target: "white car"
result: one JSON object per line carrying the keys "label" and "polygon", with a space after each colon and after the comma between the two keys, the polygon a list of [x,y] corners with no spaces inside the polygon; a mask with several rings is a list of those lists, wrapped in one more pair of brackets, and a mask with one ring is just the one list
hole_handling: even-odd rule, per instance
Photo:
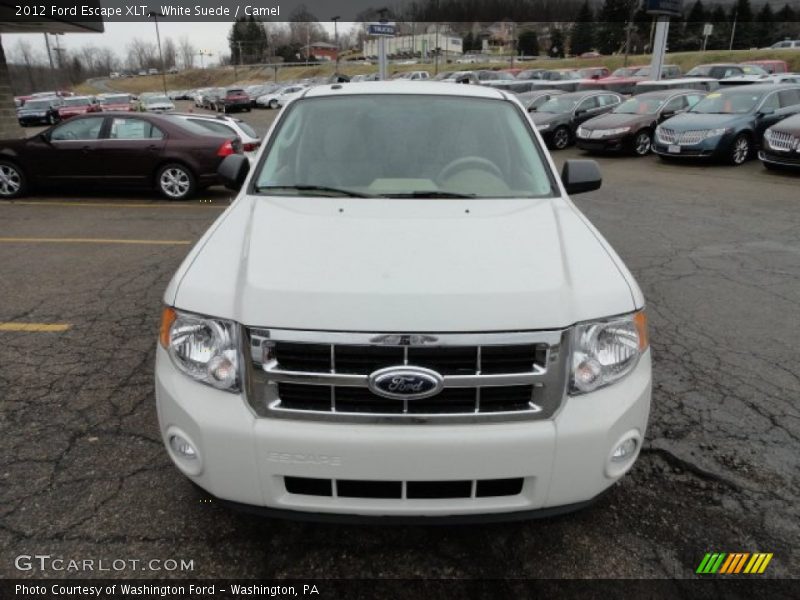
{"label": "white car", "polygon": [[160,431],[169,456],[180,471],[223,504],[278,516],[445,520],[533,518],[583,508],[632,468],[643,443],[651,399],[651,364],[642,291],[620,258],[567,195],[597,189],[602,183],[597,162],[567,159],[561,177],[521,103],[496,89],[433,82],[423,88],[406,81],[316,86],[279,114],[253,169],[243,156],[227,156],[218,170],[222,182],[240,190],[236,199],[195,245],[166,288],[155,368],[155,388]]}
{"label": "white car", "polygon": [[146,112],[163,111],[175,110],[175,106],[171,99],[167,96],[154,94],[155,95],[144,95],[140,97],[140,109]]}
{"label": "white car", "polygon": [[274,109],[280,108],[299,95],[309,87],[305,85],[290,85],[261,96],[257,98],[256,103],[259,107]]}
{"label": "white car", "polygon": [[252,127],[241,119],[226,115],[212,115],[201,113],[168,113],[172,116],[185,122],[189,122],[221,135],[236,134],[242,143],[242,150],[251,162],[255,160],[259,148],[261,144],[261,138]]}

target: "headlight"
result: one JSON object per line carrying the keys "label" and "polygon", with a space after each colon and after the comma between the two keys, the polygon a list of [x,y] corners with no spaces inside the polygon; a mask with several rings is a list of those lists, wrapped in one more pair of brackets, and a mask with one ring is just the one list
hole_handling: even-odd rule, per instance
{"label": "headlight", "polygon": [[707,130],[704,135],[704,139],[706,139],[723,135],[729,132],[729,129],[725,128],[719,128],[715,129]]}
{"label": "headlight", "polygon": [[541,131],[549,129],[550,125],[550,123],[545,123],[541,124],[537,124],[536,126],[539,131]]}
{"label": "headlight", "polygon": [[160,334],[160,343],[167,350],[174,365],[185,374],[195,380],[224,391],[239,392],[241,381],[239,372],[238,337],[238,330],[234,322],[221,319],[209,318],[177,311],[168,307],[163,310]]}
{"label": "headlight", "polygon": [[588,393],[616,382],[634,369],[641,355],[648,348],[647,325],[644,310],[625,316],[579,324],[575,328],[573,334],[570,393],[575,394]]}

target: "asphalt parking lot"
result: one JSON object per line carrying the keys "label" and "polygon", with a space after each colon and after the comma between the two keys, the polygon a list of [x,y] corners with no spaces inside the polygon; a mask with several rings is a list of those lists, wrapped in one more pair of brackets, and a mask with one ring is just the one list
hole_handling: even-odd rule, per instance
{"label": "asphalt parking lot", "polygon": [[[603,189],[574,199],[617,250],[637,278],[647,298],[654,355],[654,396],[646,445],[635,469],[593,507],[565,517],[514,524],[430,528],[326,525],[267,520],[231,512],[208,501],[171,465],[159,437],[153,394],[153,362],[162,291],[191,245],[230,202],[231,193],[217,187],[190,203],[169,204],[150,194],[48,194],[0,204],[0,398],[4,399],[0,419],[0,573],[3,577],[58,576],[62,573],[16,570],[14,556],[41,553],[68,558],[193,559],[193,571],[117,573],[126,577],[441,577],[452,578],[691,577],[706,551],[775,553],[766,577],[798,577],[800,482],[797,476],[800,424],[797,332],[800,297],[800,176],[768,172],[755,160],[740,168],[661,162],[656,158],[602,157]],[[276,111],[260,111],[241,115],[263,134]],[[557,163],[583,154],[573,149],[556,154]]]}

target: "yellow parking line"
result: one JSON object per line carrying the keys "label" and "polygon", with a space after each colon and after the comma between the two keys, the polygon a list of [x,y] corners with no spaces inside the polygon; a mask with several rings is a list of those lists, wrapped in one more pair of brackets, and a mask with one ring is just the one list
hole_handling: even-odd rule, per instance
{"label": "yellow parking line", "polygon": [[181,209],[190,208],[203,208],[224,209],[228,207],[228,204],[213,204],[209,202],[200,201],[200,204],[194,203],[187,204],[173,203],[140,203],[80,202],[41,201],[1,201],[0,205],[59,206],[99,207],[126,208],[177,208]]}
{"label": "yellow parking line", "polygon": [[69,330],[72,326],[69,324],[58,324],[36,323],[8,322],[0,322],[0,331],[21,332],[61,332]]}
{"label": "yellow parking line", "polygon": [[189,245],[193,241],[183,240],[152,240],[130,239],[74,238],[30,238],[0,237],[0,243],[79,243],[102,244],[123,244],[146,245]]}

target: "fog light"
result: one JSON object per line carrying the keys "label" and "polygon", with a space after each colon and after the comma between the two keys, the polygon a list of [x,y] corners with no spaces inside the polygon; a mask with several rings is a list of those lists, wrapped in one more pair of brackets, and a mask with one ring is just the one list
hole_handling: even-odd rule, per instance
{"label": "fog light", "polygon": [[169,445],[175,454],[180,457],[189,460],[197,460],[197,452],[190,442],[181,436],[176,434],[174,434],[169,437]]}
{"label": "fog light", "polygon": [[634,438],[629,438],[617,446],[613,453],[611,458],[612,462],[620,463],[628,460],[635,453],[637,446],[637,440]]}

